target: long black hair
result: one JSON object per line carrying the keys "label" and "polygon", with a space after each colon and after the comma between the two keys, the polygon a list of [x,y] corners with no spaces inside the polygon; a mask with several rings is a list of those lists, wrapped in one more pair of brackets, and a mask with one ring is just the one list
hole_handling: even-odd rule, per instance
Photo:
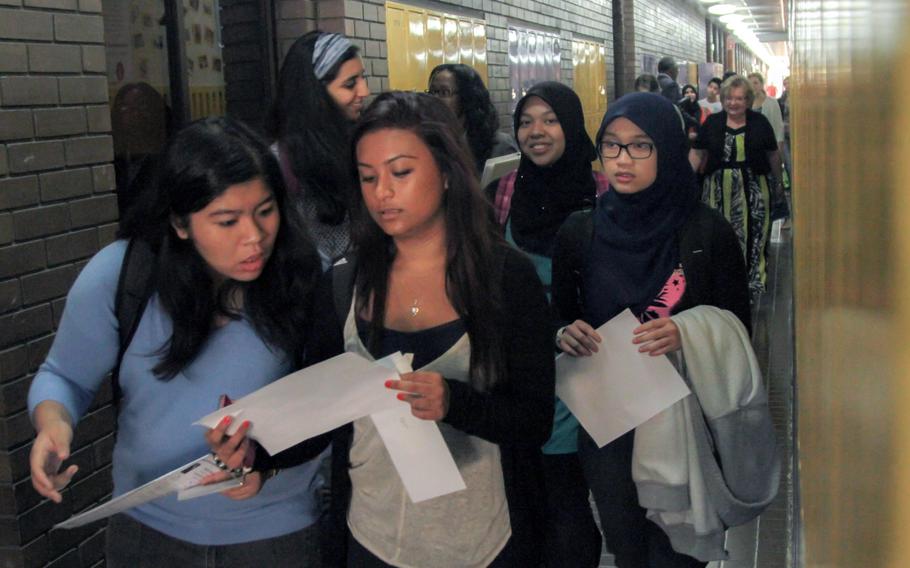
{"label": "long black hair", "polygon": [[[429,95],[403,92],[388,92],[379,96],[362,116],[353,134],[352,169],[356,169],[356,146],[366,134],[385,129],[407,130],[417,135],[430,151],[442,177],[448,184],[443,199],[446,239],[446,293],[454,309],[462,319],[471,340],[471,385],[480,390],[490,389],[503,374],[501,370],[503,341],[498,332],[502,304],[500,288],[501,262],[497,262],[507,246],[492,221],[488,204],[481,191],[471,164],[470,152],[456,128],[453,114],[441,101]],[[352,201],[352,237],[358,257],[357,294],[357,312],[362,313],[372,301],[369,341],[371,350],[378,348],[385,317],[389,270],[396,253],[393,241],[371,218],[359,191]]]}
{"label": "long black hair", "polygon": [[490,156],[494,145],[494,136],[499,128],[499,122],[496,110],[491,100],[490,95],[479,74],[470,66],[463,64],[442,64],[435,67],[430,74],[429,83],[431,84],[435,75],[443,71],[450,71],[455,78],[460,111],[463,115],[467,138],[475,162],[482,171],[483,165]]}
{"label": "long black hair", "polygon": [[313,54],[316,42],[323,33],[315,29],[296,40],[287,53],[279,75],[277,95],[267,125],[267,130],[288,155],[292,171],[309,198],[314,200],[319,221],[331,225],[340,225],[345,217],[354,183],[346,160],[352,124],[328,93],[326,86],[336,78],[340,68],[345,62],[358,56],[358,47],[351,45],[321,81],[316,77],[313,65]]}
{"label": "long black hair", "polygon": [[[141,195],[122,225],[118,237],[144,239],[156,254],[155,290],[164,309],[173,320],[173,334],[161,350],[161,360],[153,369],[158,378],[168,380],[192,362],[214,329],[214,322],[219,316],[231,319],[247,318],[261,338],[271,347],[281,350],[292,360],[299,360],[310,306],[311,294],[321,271],[319,258],[294,207],[289,206],[279,166],[265,142],[240,122],[227,118],[208,118],[193,123],[173,137],[156,175],[145,178]],[[199,254],[191,239],[180,239],[172,225],[187,226],[191,214],[201,210],[232,186],[260,178],[274,196],[280,223],[271,255],[257,280],[244,283],[228,279],[219,285],[213,280],[207,263]],[[236,306],[237,293],[242,294],[242,313]]]}

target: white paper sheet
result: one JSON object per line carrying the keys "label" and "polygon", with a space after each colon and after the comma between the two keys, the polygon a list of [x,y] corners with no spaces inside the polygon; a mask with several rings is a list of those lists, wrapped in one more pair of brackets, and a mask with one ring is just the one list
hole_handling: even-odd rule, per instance
{"label": "white paper sheet", "polygon": [[179,490],[177,494],[178,501],[182,501],[189,500],[215,493],[219,493],[243,485],[243,478],[232,478],[221,482],[204,485],[197,485],[187,488]]}
{"label": "white paper sheet", "polygon": [[627,309],[596,330],[602,337],[598,352],[589,357],[574,357],[563,354],[556,358],[556,393],[578,419],[600,448],[646,421],[690,393],[685,383],[666,356],[655,357],[638,352],[639,346],[632,343],[633,330],[641,324],[631,312]]}
{"label": "white paper sheet", "polygon": [[[207,454],[130,491],[94,508],[74,516],[67,520],[52,527],[70,529],[88,524],[172,493],[186,491],[199,485],[203,478],[213,473],[221,471],[214,462],[211,456]],[[216,491],[222,491],[240,485],[240,479],[218,483],[219,489],[208,490],[216,485],[207,486],[205,491],[190,492],[188,496],[184,495],[184,499],[194,498]]]}
{"label": "white paper sheet", "polygon": [[[410,498],[415,503],[465,489],[465,483],[437,424],[433,421],[418,419],[412,415],[410,405],[406,405],[372,414],[371,417]],[[401,374],[412,371],[410,357],[397,353],[376,362],[394,368]]]}
{"label": "white paper sheet", "polygon": [[316,365],[311,366],[286,376],[236,401],[231,405],[208,415],[194,423],[213,428],[227,415],[237,418],[228,429],[228,433],[234,433],[244,419],[252,422],[248,436],[258,441],[272,456],[300,442],[331,430],[364,416],[406,404],[392,395],[384,385],[385,381],[398,378],[395,371],[352,353],[344,353]]}

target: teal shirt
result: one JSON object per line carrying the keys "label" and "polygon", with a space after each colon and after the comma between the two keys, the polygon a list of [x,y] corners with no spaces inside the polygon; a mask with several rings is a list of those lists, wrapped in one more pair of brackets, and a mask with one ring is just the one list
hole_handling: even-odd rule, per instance
{"label": "teal shirt", "polygon": [[[560,399],[556,397],[553,429],[549,440],[543,445],[542,450],[544,454],[565,454],[577,452],[577,441],[579,422]],[[538,255],[527,251],[523,251],[532,261],[539,277],[547,293],[548,299],[550,299],[550,289],[552,281],[552,259],[542,255]],[[511,231],[511,224],[510,220],[506,222],[505,237],[508,242],[515,246]]]}

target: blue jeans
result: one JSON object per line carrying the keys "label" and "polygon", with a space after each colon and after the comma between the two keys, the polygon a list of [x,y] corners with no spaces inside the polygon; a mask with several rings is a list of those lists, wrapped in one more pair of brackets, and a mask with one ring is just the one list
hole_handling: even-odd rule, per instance
{"label": "blue jeans", "polygon": [[231,568],[292,567],[315,568],[320,567],[319,526],[318,522],[302,530],[277,537],[237,544],[213,546],[197,545],[168,536],[146,526],[123,514],[117,514],[109,521],[107,531],[106,565],[110,568],[158,568],[164,566],[187,568]]}

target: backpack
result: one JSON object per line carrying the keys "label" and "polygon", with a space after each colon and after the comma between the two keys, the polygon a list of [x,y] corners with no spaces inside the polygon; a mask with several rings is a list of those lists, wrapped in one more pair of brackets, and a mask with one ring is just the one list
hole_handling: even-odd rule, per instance
{"label": "backpack", "polygon": [[353,298],[354,281],[356,273],[357,258],[355,253],[349,253],[336,262],[332,268],[332,277],[333,301],[340,328],[343,329],[346,322],[348,311]]}
{"label": "backpack", "polygon": [[142,315],[154,288],[152,275],[154,274],[157,257],[147,242],[136,238],[129,240],[118,280],[114,309],[118,324],[119,348],[115,367],[112,372],[112,390],[114,403],[118,404],[122,394],[119,379],[119,372],[123,357],[135,334]]}

